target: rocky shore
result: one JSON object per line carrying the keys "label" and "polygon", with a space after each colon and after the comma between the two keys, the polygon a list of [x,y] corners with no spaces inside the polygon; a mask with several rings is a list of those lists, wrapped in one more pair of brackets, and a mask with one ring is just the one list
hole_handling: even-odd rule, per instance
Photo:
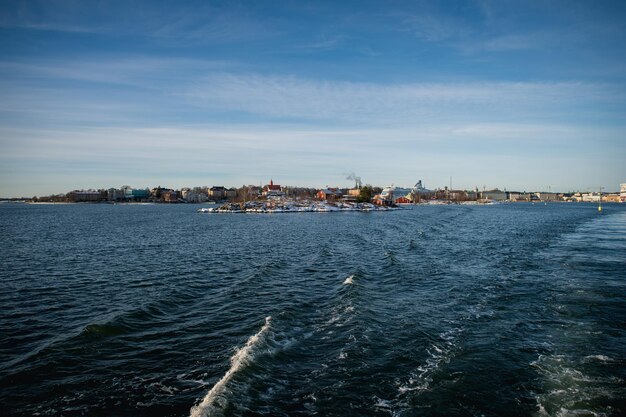
{"label": "rocky shore", "polygon": [[244,203],[230,203],[217,207],[199,209],[198,213],[257,213],[261,214],[270,213],[289,213],[312,212],[356,212],[387,211],[397,209],[396,207],[389,207],[379,206],[369,203],[362,203],[340,202],[335,203],[320,201],[302,201],[283,200],[279,201],[252,201]]}

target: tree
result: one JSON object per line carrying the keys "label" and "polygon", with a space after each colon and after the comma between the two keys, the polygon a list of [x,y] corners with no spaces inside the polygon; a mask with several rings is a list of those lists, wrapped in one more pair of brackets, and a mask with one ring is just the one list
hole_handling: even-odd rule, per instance
{"label": "tree", "polygon": [[359,195],[357,198],[358,203],[359,202],[369,202],[371,199],[373,195],[373,187],[370,185],[366,185],[361,188]]}

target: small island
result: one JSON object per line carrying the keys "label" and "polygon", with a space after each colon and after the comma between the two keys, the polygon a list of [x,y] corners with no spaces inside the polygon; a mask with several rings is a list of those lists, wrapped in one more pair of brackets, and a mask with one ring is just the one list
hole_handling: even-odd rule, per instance
{"label": "small island", "polygon": [[240,203],[227,203],[218,207],[204,208],[197,210],[200,213],[242,213],[261,214],[284,213],[323,212],[357,212],[386,211],[398,209],[398,207],[382,206],[369,203],[316,201],[312,200],[294,200],[280,199],[282,200],[258,201],[251,201]]}

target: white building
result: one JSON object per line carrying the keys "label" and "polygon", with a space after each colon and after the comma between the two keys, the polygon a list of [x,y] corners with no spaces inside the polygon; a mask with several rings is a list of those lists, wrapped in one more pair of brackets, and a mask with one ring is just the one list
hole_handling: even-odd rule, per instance
{"label": "white building", "polygon": [[537,197],[540,201],[556,201],[559,199],[557,193],[545,192],[539,192],[535,193]]}
{"label": "white building", "polygon": [[620,201],[622,202],[626,202],[626,183],[621,183],[620,186]]}
{"label": "white building", "polygon": [[599,202],[601,194],[597,192],[592,192],[590,193],[582,194],[582,201],[585,202]]}

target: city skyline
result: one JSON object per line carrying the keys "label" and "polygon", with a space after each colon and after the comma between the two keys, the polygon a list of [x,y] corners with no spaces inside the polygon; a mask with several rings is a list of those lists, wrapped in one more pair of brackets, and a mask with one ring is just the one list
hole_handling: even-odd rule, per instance
{"label": "city skyline", "polygon": [[217,184],[235,186],[275,180],[298,186],[350,186],[346,173],[356,172],[366,184],[411,186],[420,179],[432,187],[449,185],[461,189],[485,188],[567,191],[617,190],[626,179],[625,113],[626,103],[625,5],[620,2],[384,2],[271,2],[185,2],[183,6],[165,2],[29,2],[2,2],[0,60],[0,197],[46,195],[84,188],[105,188],[127,184],[140,188],[160,185],[176,188]]}

